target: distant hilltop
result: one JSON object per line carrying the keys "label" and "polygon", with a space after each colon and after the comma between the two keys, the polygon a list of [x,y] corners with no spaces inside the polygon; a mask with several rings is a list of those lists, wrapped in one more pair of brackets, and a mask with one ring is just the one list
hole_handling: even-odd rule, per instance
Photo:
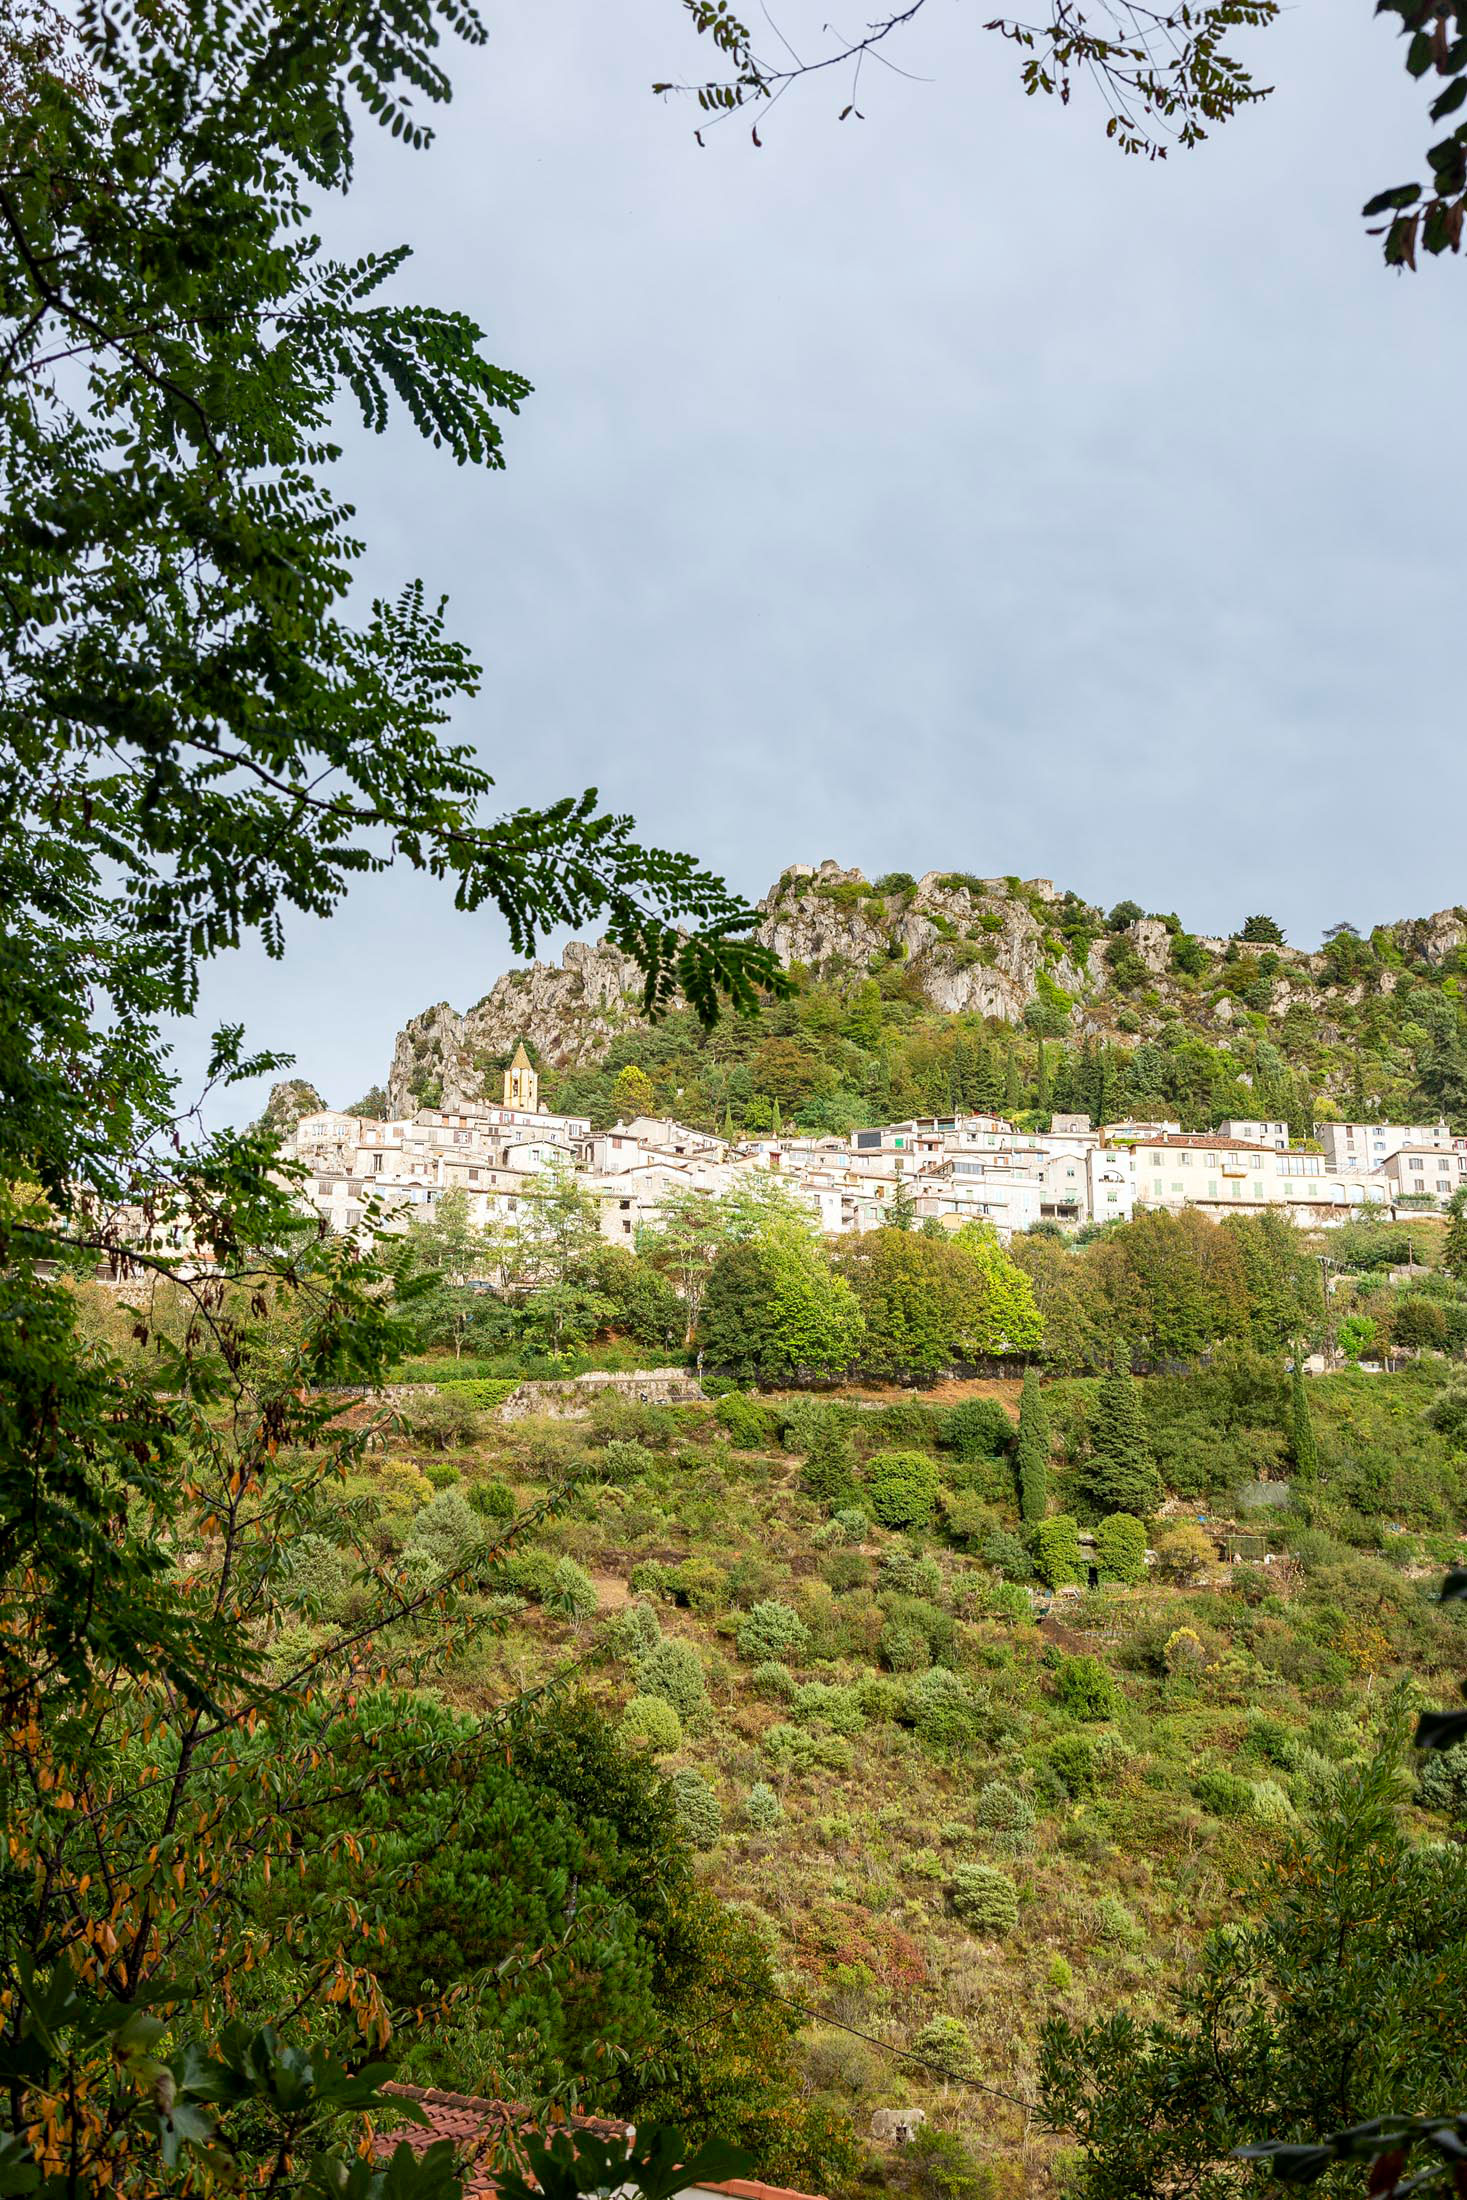
{"label": "distant hilltop", "polygon": [[[1241,918],[1234,937],[1191,934],[1174,913],[1148,912],[1132,901],[1105,912],[1045,878],[987,877],[949,871],[867,877],[829,860],[789,866],[760,903],[759,938],[811,987],[849,995],[870,981],[942,1016],[978,1019],[1072,1041],[1137,1042],[1179,1023],[1214,1042],[1258,1023],[1288,1035],[1291,1012],[1325,1048],[1349,1048],[1360,1010],[1421,982],[1452,999],[1467,967],[1467,910],[1461,906],[1372,928],[1336,927],[1316,951],[1291,946],[1268,917]],[[422,1105],[462,1106],[492,1095],[515,1046],[525,1042],[546,1071],[589,1070],[644,1026],[637,968],[620,950],[603,940],[568,944],[559,964],[537,963],[505,972],[475,1004],[461,1012],[442,1000],[408,1022],[397,1039],[384,1097],[394,1114]]]}

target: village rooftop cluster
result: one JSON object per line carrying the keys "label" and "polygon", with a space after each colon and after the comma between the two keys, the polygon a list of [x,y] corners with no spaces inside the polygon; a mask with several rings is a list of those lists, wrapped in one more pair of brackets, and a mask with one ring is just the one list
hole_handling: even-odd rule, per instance
{"label": "village rooftop cluster", "polygon": [[1329,1226],[1371,1213],[1439,1208],[1467,1181],[1467,1137],[1453,1137],[1446,1125],[1324,1123],[1308,1149],[1291,1145],[1285,1122],[1235,1119],[1206,1134],[1184,1134],[1176,1123],[1126,1121],[1095,1128],[1087,1116],[1056,1114],[1047,1132],[1024,1131],[998,1115],[961,1113],[859,1129],[846,1136],[782,1136],[729,1141],[666,1118],[640,1116],[597,1133],[587,1119],[550,1113],[539,1100],[537,1074],[522,1046],[504,1075],[502,1104],[421,1110],[404,1120],[375,1120],[324,1109],[301,1118],[286,1149],[306,1170],[301,1195],[334,1233],[353,1234],[373,1224],[406,1230],[452,1190],[465,1193],[472,1222],[483,1228],[513,1228],[521,1196],[547,1169],[568,1169],[598,1202],[603,1235],[628,1246],[679,1190],[725,1193],[742,1171],[764,1171],[812,1207],[822,1233],[837,1236],[880,1228],[900,1204],[904,1217],[951,1230],[975,1220],[991,1224],[1002,1240],[1046,1220],[1068,1228],[1126,1218],[1141,1210],[1197,1208],[1215,1218],[1279,1207],[1302,1226]]}

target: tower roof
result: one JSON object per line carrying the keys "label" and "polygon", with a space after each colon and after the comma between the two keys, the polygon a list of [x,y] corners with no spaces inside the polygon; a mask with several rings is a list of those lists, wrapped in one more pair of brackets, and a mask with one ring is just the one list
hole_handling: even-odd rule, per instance
{"label": "tower roof", "polygon": [[533,1065],[526,1052],[523,1041],[520,1041],[517,1045],[510,1067],[533,1070]]}

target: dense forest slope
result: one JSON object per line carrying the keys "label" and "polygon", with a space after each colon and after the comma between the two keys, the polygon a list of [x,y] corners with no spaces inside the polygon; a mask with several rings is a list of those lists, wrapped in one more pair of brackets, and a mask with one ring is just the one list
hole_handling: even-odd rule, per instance
{"label": "dense forest slope", "polygon": [[1360,929],[1336,925],[1316,953],[1289,946],[1269,918],[1249,917],[1231,939],[1191,934],[1175,914],[1149,914],[1130,901],[1106,913],[1045,881],[894,873],[873,881],[829,862],[787,869],[761,904],[760,937],[776,949],[795,984],[792,997],[705,1034],[685,1011],[651,1028],[641,1014],[636,969],[610,944],[571,943],[560,964],[510,970],[464,1014],[441,1002],[410,1022],[398,1038],[387,1092],[395,1109],[497,1096],[497,1074],[522,1038],[536,1059],[549,1105],[605,1123],[637,1107],[672,1111],[699,1126],[757,1133],[775,1125],[838,1132],[876,1118],[994,1106],[1018,1115],[1075,1107],[1104,1118],[1162,1110],[1199,1129],[1230,1115],[1284,1117],[1305,1137],[1319,1114],[1406,1120],[1443,1114],[1467,1128],[1467,908]]}

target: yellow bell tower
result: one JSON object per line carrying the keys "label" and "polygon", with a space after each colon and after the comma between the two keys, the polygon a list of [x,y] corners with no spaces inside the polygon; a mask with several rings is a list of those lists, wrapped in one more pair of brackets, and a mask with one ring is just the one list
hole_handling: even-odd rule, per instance
{"label": "yellow bell tower", "polygon": [[509,1068],[503,1074],[503,1103],[504,1107],[531,1112],[538,1112],[538,1076],[521,1042],[517,1047]]}

